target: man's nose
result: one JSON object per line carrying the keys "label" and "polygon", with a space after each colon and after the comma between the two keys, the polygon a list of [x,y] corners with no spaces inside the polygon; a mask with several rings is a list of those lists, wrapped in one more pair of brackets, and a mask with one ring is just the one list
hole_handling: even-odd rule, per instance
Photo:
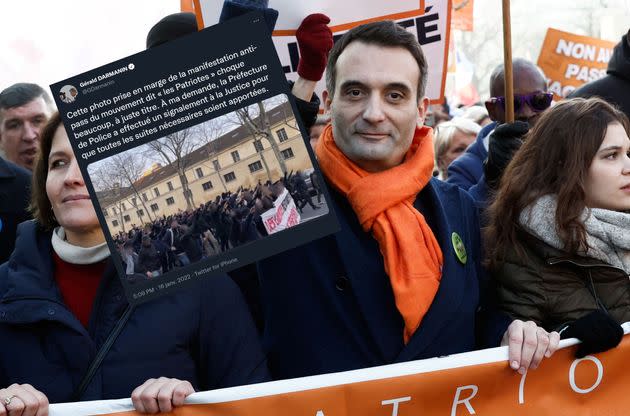
{"label": "man's nose", "polygon": [[39,138],[40,128],[34,124],[28,121],[27,120],[24,124],[24,129],[22,139],[25,140],[30,141],[34,141],[38,139]]}
{"label": "man's nose", "polygon": [[378,94],[374,94],[369,97],[366,106],[363,112],[363,118],[370,123],[377,123],[385,119],[384,104],[382,98]]}

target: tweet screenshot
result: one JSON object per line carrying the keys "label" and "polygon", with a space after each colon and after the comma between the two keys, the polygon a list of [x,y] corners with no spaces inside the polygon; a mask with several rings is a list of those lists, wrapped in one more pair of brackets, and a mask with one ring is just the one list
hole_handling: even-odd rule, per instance
{"label": "tweet screenshot", "polygon": [[336,218],[329,208],[329,197],[283,71],[262,15],[251,13],[50,85],[129,302],[140,303],[162,295],[197,280],[235,269],[334,232],[338,229]]}

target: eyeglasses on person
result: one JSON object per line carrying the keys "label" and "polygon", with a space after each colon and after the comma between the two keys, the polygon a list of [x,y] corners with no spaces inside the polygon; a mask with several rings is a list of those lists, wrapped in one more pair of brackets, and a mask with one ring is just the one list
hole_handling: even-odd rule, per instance
{"label": "eyeglasses on person", "polygon": [[[534,93],[519,95],[514,94],[514,111],[517,112],[521,110],[524,104],[528,105],[533,112],[541,112],[550,107],[553,97],[553,93],[539,92]],[[505,96],[499,96],[497,97],[490,97],[489,102],[493,104],[498,104],[505,111]]]}

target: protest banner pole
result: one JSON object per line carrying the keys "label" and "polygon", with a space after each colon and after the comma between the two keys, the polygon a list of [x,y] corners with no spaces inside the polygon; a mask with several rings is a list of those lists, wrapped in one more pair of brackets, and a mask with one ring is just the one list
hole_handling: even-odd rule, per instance
{"label": "protest banner pole", "polygon": [[503,22],[503,33],[504,55],[504,86],[505,108],[505,120],[509,123],[514,121],[514,109],[513,86],[512,56],[511,41],[510,5],[510,0],[502,0]]}

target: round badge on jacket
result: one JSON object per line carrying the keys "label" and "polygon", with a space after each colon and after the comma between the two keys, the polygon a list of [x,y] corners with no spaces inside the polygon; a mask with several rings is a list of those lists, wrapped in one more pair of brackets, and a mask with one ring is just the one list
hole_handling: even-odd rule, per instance
{"label": "round badge on jacket", "polygon": [[456,255],[458,259],[462,264],[466,264],[467,260],[467,253],[463,241],[459,235],[454,231],[451,236],[453,247]]}

